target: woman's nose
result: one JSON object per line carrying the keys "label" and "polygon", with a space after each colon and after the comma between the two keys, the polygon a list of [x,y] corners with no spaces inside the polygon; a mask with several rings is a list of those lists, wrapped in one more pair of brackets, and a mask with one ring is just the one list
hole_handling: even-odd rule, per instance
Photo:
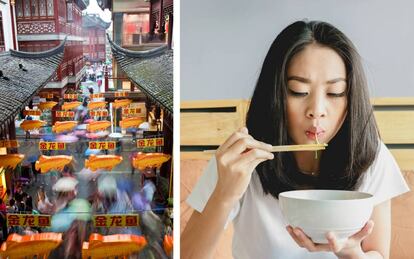
{"label": "woman's nose", "polygon": [[326,106],[324,101],[323,98],[315,97],[311,102],[308,107],[306,114],[307,117],[313,119],[322,118],[326,116]]}

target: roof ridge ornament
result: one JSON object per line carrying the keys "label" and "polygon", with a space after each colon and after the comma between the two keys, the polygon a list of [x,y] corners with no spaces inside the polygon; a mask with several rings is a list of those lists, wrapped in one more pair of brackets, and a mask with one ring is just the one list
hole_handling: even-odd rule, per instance
{"label": "roof ridge ornament", "polygon": [[29,71],[28,70],[24,68],[23,64],[19,63],[18,66],[19,64],[19,69],[25,72]]}
{"label": "roof ridge ornament", "polygon": [[7,77],[3,75],[3,71],[1,69],[0,71],[0,78],[4,79],[4,80],[8,81],[11,80]]}

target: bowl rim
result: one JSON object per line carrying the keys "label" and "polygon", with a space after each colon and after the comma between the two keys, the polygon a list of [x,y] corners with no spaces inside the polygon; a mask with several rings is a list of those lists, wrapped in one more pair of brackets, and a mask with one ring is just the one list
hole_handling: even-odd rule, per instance
{"label": "bowl rim", "polygon": [[361,227],[357,227],[343,228],[337,228],[329,230],[328,230],[321,228],[313,228],[300,226],[296,226],[303,230],[318,231],[327,231],[325,232],[333,231],[331,232],[340,231],[349,231],[360,230],[364,227],[366,223],[364,223]]}
{"label": "bowl rim", "polygon": [[[373,199],[373,195],[369,193],[365,192],[348,190],[339,190],[319,189],[308,189],[304,190],[293,190],[289,191],[281,192],[278,197],[279,199],[284,198],[298,200],[305,201],[326,202],[350,202],[358,200],[360,201],[363,200],[368,200]],[[322,191],[338,192],[347,193],[345,192],[352,193],[350,192],[354,193],[363,194],[361,195],[366,197],[352,198],[354,199],[331,199],[327,200],[323,199],[313,199],[308,197],[308,198],[291,197],[289,194],[305,192],[310,192],[308,191],[315,192],[324,192]]]}

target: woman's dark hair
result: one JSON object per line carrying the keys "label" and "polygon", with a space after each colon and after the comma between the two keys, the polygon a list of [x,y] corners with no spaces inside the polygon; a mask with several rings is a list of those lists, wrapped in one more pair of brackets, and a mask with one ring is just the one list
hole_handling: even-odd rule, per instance
{"label": "woman's dark hair", "polygon": [[275,153],[275,158],[270,161],[263,162],[256,168],[265,194],[270,194],[276,198],[280,192],[310,187],[320,189],[338,189],[351,190],[356,188],[360,177],[368,168],[375,159],[379,143],[379,135],[368,95],[367,84],[360,57],[351,41],[340,31],[328,23],[316,21],[299,21],[290,25],[279,34],[272,44],[265,58],[260,75],[257,82],[247,115],[247,125],[249,132],[255,139],[274,145],[283,145],[292,144],[287,128],[286,106],[287,86],[287,69],[292,58],[310,44],[317,44],[331,48],[342,58],[346,68],[347,92],[347,115],[341,128],[331,141],[321,157],[319,177],[305,177],[299,171],[294,157],[291,152]]}

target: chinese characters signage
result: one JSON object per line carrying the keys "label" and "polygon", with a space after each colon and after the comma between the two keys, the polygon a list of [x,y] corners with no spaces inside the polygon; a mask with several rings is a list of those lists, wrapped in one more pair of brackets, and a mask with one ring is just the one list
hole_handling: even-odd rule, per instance
{"label": "chinese characters signage", "polygon": [[108,116],[108,111],[106,110],[93,110],[95,111],[90,111],[90,116],[99,116],[104,117]]}
{"label": "chinese characters signage", "polygon": [[36,116],[40,116],[41,115],[41,111],[39,110],[24,110],[23,113],[25,116],[30,115]]}
{"label": "chinese characters signage", "polygon": [[115,142],[113,141],[105,142],[89,142],[89,149],[95,149],[106,150],[110,150],[115,149]]}
{"label": "chinese characters signage", "polygon": [[77,99],[78,98],[78,94],[64,94],[64,99]]}
{"label": "chinese characters signage", "polygon": [[0,148],[17,148],[18,146],[18,142],[15,140],[3,140],[1,141],[0,142]]}
{"label": "chinese characters signage", "polygon": [[103,98],[104,97],[103,93],[99,93],[97,94],[91,94],[90,97],[93,98]]}
{"label": "chinese characters signage", "polygon": [[128,93],[126,92],[115,92],[114,95],[116,97],[127,97],[128,95]]}
{"label": "chinese characters signage", "polygon": [[10,226],[20,226],[41,227],[50,227],[51,223],[51,216],[49,215],[43,215],[23,214],[7,214],[7,225]]}
{"label": "chinese characters signage", "polygon": [[74,111],[56,111],[56,117],[60,118],[65,117],[74,117],[75,114]]}
{"label": "chinese characters signage", "polygon": [[97,227],[129,227],[138,226],[139,220],[138,214],[131,214],[127,215],[123,214],[117,215],[119,214],[104,214],[100,215],[94,215],[93,218],[94,226]]}
{"label": "chinese characters signage", "polygon": [[149,139],[141,139],[137,140],[137,147],[140,148],[149,147],[153,147],[164,146],[164,138],[151,138]]}
{"label": "chinese characters signage", "polygon": [[40,143],[39,141],[39,149],[42,150],[65,150],[66,148],[66,144],[63,142],[45,142],[41,141]]}
{"label": "chinese characters signage", "polygon": [[40,97],[45,98],[53,98],[53,94],[51,93],[42,93],[41,92]]}
{"label": "chinese characters signage", "polygon": [[125,115],[132,114],[136,114],[141,113],[141,108],[126,108],[122,109],[122,114]]}

